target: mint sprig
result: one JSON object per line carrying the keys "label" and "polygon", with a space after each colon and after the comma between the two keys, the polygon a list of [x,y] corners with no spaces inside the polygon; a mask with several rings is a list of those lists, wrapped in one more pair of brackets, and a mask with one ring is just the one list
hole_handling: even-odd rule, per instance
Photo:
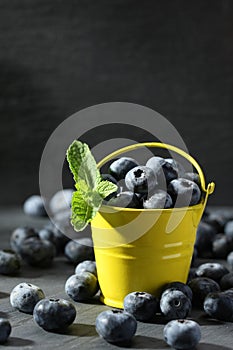
{"label": "mint sprig", "polygon": [[71,218],[71,223],[76,231],[82,231],[92,220],[94,218],[100,207],[104,198],[117,190],[117,186],[111,182],[104,180],[103,181],[95,160],[87,144],[75,140],[69,147],[67,151],[67,159],[69,166],[74,178],[76,190],[73,194],[71,206],[72,213]]}

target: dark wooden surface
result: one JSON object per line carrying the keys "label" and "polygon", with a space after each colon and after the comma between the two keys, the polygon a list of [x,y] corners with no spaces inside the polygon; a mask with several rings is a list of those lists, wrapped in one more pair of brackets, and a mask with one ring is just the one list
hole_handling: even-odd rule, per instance
{"label": "dark wooden surface", "polygon": [[[73,273],[74,267],[68,264],[63,257],[58,257],[54,262],[52,267],[48,269],[31,268],[23,266],[20,273],[17,277],[0,276],[0,317],[7,317],[10,321],[12,325],[12,333],[7,343],[1,346],[10,349],[77,349],[119,349],[119,347],[114,345],[110,345],[98,336],[95,329],[95,319],[100,312],[109,308],[96,300],[91,303],[74,303],[77,310],[77,316],[73,325],[70,326],[66,332],[58,334],[59,333],[46,332],[34,323],[32,316],[13,310],[9,302],[9,295],[14,286],[21,282],[26,281],[39,285],[48,297],[57,297],[68,298],[65,293],[64,286],[67,277]],[[207,319],[202,311],[192,310],[191,318],[195,320],[201,325],[202,337],[201,341],[197,348],[199,350],[222,350],[233,349],[233,324]],[[18,226],[31,225],[41,228],[47,219],[32,219],[25,216],[20,209],[15,208],[0,209],[0,236],[1,238],[0,249],[9,247],[9,240],[12,230]],[[144,323],[138,322],[138,327],[137,332],[131,344],[131,349],[159,349],[164,350],[169,348],[163,340],[163,329],[164,325],[161,323]]]}

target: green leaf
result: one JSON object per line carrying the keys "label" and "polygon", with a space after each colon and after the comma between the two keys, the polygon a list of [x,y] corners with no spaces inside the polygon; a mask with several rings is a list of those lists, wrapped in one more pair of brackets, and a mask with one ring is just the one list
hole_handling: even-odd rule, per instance
{"label": "green leaf", "polygon": [[94,158],[87,144],[75,140],[70,146],[67,151],[67,160],[75,181],[75,186],[77,190],[73,193],[71,209],[72,209],[71,222],[76,231],[82,231],[92,220],[94,218],[100,207],[104,198],[117,190],[117,186],[111,182],[102,179],[101,175],[98,169]]}
{"label": "green leaf", "polygon": [[103,180],[99,182],[96,187],[96,190],[103,199],[105,198],[112,193],[117,191],[118,186],[111,182],[106,180]]}
{"label": "green leaf", "polygon": [[[72,202],[71,204],[72,208],[71,223],[76,231],[80,231],[84,230],[86,226],[90,223],[95,216],[99,209],[101,205],[102,201],[101,197],[95,193],[95,195],[90,193],[86,193],[83,189],[77,186],[77,191],[74,192],[72,198]],[[88,199],[87,195],[88,194],[89,198]],[[93,198],[95,198],[94,202]],[[99,200],[96,199],[99,198]]]}
{"label": "green leaf", "polygon": [[81,179],[85,181],[90,188],[94,188],[96,183],[96,179],[98,178],[99,174],[95,160],[87,144],[83,143],[79,141],[75,140],[69,147],[67,151],[67,158],[69,165],[70,169],[73,174],[75,182],[77,182]]}

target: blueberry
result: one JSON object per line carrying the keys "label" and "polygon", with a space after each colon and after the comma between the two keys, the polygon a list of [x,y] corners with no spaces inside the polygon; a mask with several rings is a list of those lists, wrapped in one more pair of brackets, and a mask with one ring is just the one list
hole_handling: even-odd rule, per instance
{"label": "blueberry", "polygon": [[46,240],[41,240],[40,238],[32,237],[25,240],[24,240],[20,247],[19,253],[21,257],[28,265],[42,267],[46,267],[50,266],[54,258],[56,253],[55,246],[50,242]]}
{"label": "blueberry", "polygon": [[173,203],[171,198],[169,194],[166,192],[162,190],[156,190],[154,194],[148,199],[143,202],[143,207],[146,209],[159,209],[166,208],[164,209],[171,208],[173,205]]}
{"label": "blueberry", "polygon": [[216,229],[218,233],[222,233],[224,232],[224,228],[226,223],[226,218],[224,213],[220,213],[212,212],[214,213],[210,213],[210,215],[205,219],[205,223],[206,222],[212,226]]}
{"label": "blueberry", "polygon": [[99,285],[97,279],[95,275],[89,272],[84,271],[84,272],[70,276],[67,280],[65,284],[65,290],[68,296],[71,298],[75,301],[86,301],[92,297],[97,293],[99,289]]}
{"label": "blueberry", "polygon": [[89,272],[93,274],[97,277],[96,262],[94,261],[86,260],[82,262],[77,265],[75,269],[75,274],[79,274],[83,272]]}
{"label": "blueberry", "polygon": [[219,259],[226,259],[228,254],[233,248],[233,239],[229,237],[228,237],[224,234],[222,234],[218,233],[214,238],[212,244],[213,257]]}
{"label": "blueberry", "polygon": [[198,186],[195,182],[183,178],[179,178],[171,181],[168,186],[168,192],[171,196],[174,203],[179,207],[187,206],[191,206],[195,205],[199,203],[201,198],[201,192]]}
{"label": "blueberry", "polygon": [[202,221],[201,221],[198,226],[196,234],[195,248],[196,248],[198,253],[198,257],[207,258],[212,257],[212,243],[217,233],[216,229],[214,228],[210,225]]}
{"label": "blueberry", "polygon": [[189,281],[188,285],[191,289],[193,294],[193,305],[202,306],[205,298],[209,293],[214,292],[219,292],[220,290],[219,284],[215,281],[209,278],[205,277],[197,277]]}
{"label": "blueberry", "polygon": [[204,301],[204,308],[205,312],[213,318],[224,321],[228,322],[232,322],[233,320],[233,297],[229,295],[226,293],[209,293],[206,297]]}
{"label": "blueberry", "polygon": [[96,320],[96,329],[98,334],[102,337],[108,342],[112,343],[116,343],[129,342],[132,338],[136,332],[137,326],[137,322],[133,315],[127,312],[124,312],[120,310],[109,310],[101,312],[97,317]]}
{"label": "blueberry", "polygon": [[190,300],[184,293],[179,290],[172,288],[168,289],[167,289],[162,293],[160,301],[160,308],[162,313],[166,318],[168,320],[176,319],[181,318],[185,318],[190,314],[192,305]]}
{"label": "blueberry", "polygon": [[230,268],[233,270],[233,251],[231,251],[227,256],[227,262]]}
{"label": "blueberry", "polygon": [[123,191],[125,192],[120,192],[120,193],[115,196],[117,197],[113,197],[105,204],[112,206],[126,208],[140,208],[140,201],[136,194],[130,191]]}
{"label": "blueberry", "polygon": [[72,189],[65,189],[60,191],[59,191],[54,194],[49,203],[49,207],[52,214],[54,215],[61,211],[63,211],[70,208],[72,199],[73,191]]}
{"label": "blueberry", "polygon": [[188,280],[187,278],[188,282],[187,283],[193,279],[197,277],[196,274],[196,268],[195,267],[191,267],[189,271]]}
{"label": "blueberry", "polygon": [[185,172],[185,170],[182,164],[176,160],[172,158],[165,158],[165,162],[167,162],[171,164],[173,169],[174,169],[176,173],[176,177],[183,177],[183,176]]}
{"label": "blueberry", "polygon": [[8,319],[4,318],[0,318],[0,343],[2,344],[6,342],[9,337],[9,336],[11,332],[11,325]]}
{"label": "blueberry", "polygon": [[165,179],[165,183],[168,183],[174,179],[178,178],[177,168],[177,164],[170,158],[165,159],[161,157],[155,156],[153,157],[152,157],[147,161],[146,166],[152,169],[157,178],[159,183],[163,184]]}
{"label": "blueberry", "polygon": [[165,285],[163,289],[164,290],[172,288],[172,289],[176,289],[182,292],[191,300],[192,300],[192,291],[190,287],[186,284],[182,282],[178,281],[173,281],[175,282],[171,282]]}
{"label": "blueberry", "polygon": [[32,314],[35,306],[37,302],[44,298],[45,298],[44,292],[38,286],[28,283],[20,283],[11,291],[10,298],[10,302],[12,306],[13,307],[18,310],[25,313]]}
{"label": "blueberry", "polygon": [[233,220],[231,220],[227,222],[224,228],[224,231],[227,236],[233,238]]}
{"label": "blueberry", "polygon": [[125,183],[127,188],[132,192],[146,194],[150,196],[155,192],[157,184],[157,179],[152,169],[148,167],[144,166],[138,166],[128,171],[125,177]]}
{"label": "blueberry", "polygon": [[173,320],[167,323],[167,324],[164,328],[163,332],[164,338],[167,344],[176,349],[182,350],[183,349],[194,349],[199,342],[201,338],[201,330],[199,324],[192,320],[185,320],[179,319],[181,320]]}
{"label": "blueberry", "polygon": [[38,302],[35,307],[33,312],[33,316],[35,321],[39,326],[48,331],[54,331],[63,330],[73,323],[75,319],[76,315],[76,310],[74,306],[70,301],[63,299],[50,299],[46,298]]}
{"label": "blueberry", "polygon": [[186,172],[181,176],[184,178],[194,182],[200,187],[201,185],[199,174],[191,172]]}
{"label": "blueberry", "polygon": [[36,232],[34,228],[28,227],[18,227],[20,228],[16,228],[13,232],[10,239],[10,243],[12,250],[16,252],[16,253],[20,253],[19,252],[21,245],[25,239],[33,237],[39,237],[37,232]]}
{"label": "blueberry", "polygon": [[43,228],[38,232],[39,236],[42,240],[47,240],[54,244],[54,245],[56,248],[56,255],[58,255],[64,251],[64,248],[66,244],[70,241],[70,239],[62,233],[59,229],[52,225],[48,225]]}
{"label": "blueberry", "polygon": [[213,262],[209,263],[204,263],[197,267],[196,272],[197,277],[206,277],[216,281],[217,282],[219,282],[222,277],[226,274],[229,273],[229,270],[223,265],[219,263],[216,263]]}
{"label": "blueberry", "polygon": [[94,260],[94,255],[93,244],[91,238],[81,238],[79,239],[70,241],[66,244],[64,254],[65,252],[65,255],[69,261],[76,265],[83,261],[88,260]]}
{"label": "blueberry", "polygon": [[5,250],[0,250],[0,274],[9,275],[19,272],[20,268],[20,261],[17,255],[11,250]]}
{"label": "blueberry", "polygon": [[26,199],[23,205],[23,209],[25,213],[26,214],[31,216],[42,217],[47,216],[47,213],[45,209],[45,205],[44,200],[41,196],[37,195],[33,195]]}
{"label": "blueberry", "polygon": [[152,295],[146,292],[133,292],[129,294],[124,298],[124,310],[129,313],[133,315],[136,319],[136,320],[143,321],[148,321],[155,315],[157,311],[158,303],[157,299]]}
{"label": "blueberry", "polygon": [[133,168],[139,165],[139,164],[135,159],[127,157],[122,157],[111,163],[111,164],[108,172],[118,181],[125,178],[125,176],[129,170],[130,171]]}
{"label": "blueberry", "polygon": [[233,288],[233,272],[228,272],[230,273],[225,274],[221,279],[219,283],[220,286],[222,290],[226,290],[232,288]]}

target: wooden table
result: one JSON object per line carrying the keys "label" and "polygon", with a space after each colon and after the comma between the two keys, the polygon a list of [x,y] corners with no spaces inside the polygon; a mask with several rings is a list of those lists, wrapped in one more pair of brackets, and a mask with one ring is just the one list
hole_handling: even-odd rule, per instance
{"label": "wooden table", "polygon": [[[114,345],[109,344],[99,337],[95,329],[95,320],[98,314],[104,310],[109,308],[96,300],[91,303],[75,303],[77,314],[74,324],[70,326],[66,332],[62,333],[54,333],[45,331],[35,324],[32,316],[13,310],[9,302],[9,296],[11,291],[18,283],[26,281],[40,286],[48,297],[55,297],[68,298],[64,290],[64,285],[66,280],[74,271],[74,267],[68,263],[64,257],[60,257],[55,259],[53,266],[47,269],[32,268],[23,266],[19,275],[16,277],[0,276],[0,317],[6,317],[10,320],[12,327],[12,333],[7,343],[1,346],[10,349],[96,349],[119,349],[119,347]],[[233,323],[226,323],[208,319],[203,312],[196,310],[192,310],[191,318],[195,320],[201,325],[202,337],[201,341],[197,348],[199,350],[222,350],[233,349]],[[17,208],[0,208],[0,234],[1,240],[0,249],[9,247],[9,241],[10,235],[13,229],[19,226],[32,225],[39,228],[43,226],[47,219],[33,219],[24,215],[21,209]],[[144,323],[138,322],[137,332],[131,344],[131,348],[136,349],[159,349],[164,350],[169,348],[163,340],[163,330],[164,324],[160,323]]]}

